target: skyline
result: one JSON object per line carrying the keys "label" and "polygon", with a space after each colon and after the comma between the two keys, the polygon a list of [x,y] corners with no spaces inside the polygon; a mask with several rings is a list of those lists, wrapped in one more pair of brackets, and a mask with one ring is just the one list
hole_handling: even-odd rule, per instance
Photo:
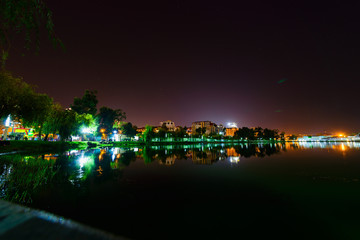
{"label": "skyline", "polygon": [[359,132],[360,113],[357,108],[357,94],[360,74],[357,68],[358,63],[360,32],[357,27],[360,21],[356,14],[358,3],[343,5],[332,3],[293,4],[284,2],[268,3],[261,1],[255,4],[249,3],[205,1],[194,2],[182,1],[149,3],[145,1],[134,3],[119,3],[115,1],[106,1],[99,4],[80,1],[73,3],[67,0],[60,3],[49,2],[49,7],[54,13],[55,30],[67,50],[53,49],[45,35],[41,42],[39,56],[27,51],[23,57],[20,47],[11,52],[7,67],[15,75],[22,76],[27,83],[38,85],[38,92],[46,93],[65,107],[69,107],[75,97],[81,97],[87,89],[98,91],[99,107],[104,106],[123,109],[127,114],[127,120],[138,126],[157,125],[160,121],[173,120],[177,125],[190,126],[193,121],[209,120],[218,124],[236,122],[239,126],[271,128],[291,133],[347,132]]}

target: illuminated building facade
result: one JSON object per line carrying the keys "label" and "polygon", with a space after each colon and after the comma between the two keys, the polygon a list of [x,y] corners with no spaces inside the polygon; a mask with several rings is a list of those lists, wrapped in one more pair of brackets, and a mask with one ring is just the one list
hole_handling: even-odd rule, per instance
{"label": "illuminated building facade", "polygon": [[192,123],[192,132],[193,134],[196,133],[196,129],[201,128],[206,128],[205,134],[217,133],[217,126],[216,124],[211,122],[212,121],[197,121]]}
{"label": "illuminated building facade", "polygon": [[225,132],[225,136],[228,136],[233,137],[236,131],[238,131],[238,128],[232,127],[234,128],[226,128]]}
{"label": "illuminated building facade", "polygon": [[173,121],[169,120],[161,122],[160,121],[160,126],[163,126],[164,123],[165,125],[169,131],[175,131],[175,123]]}

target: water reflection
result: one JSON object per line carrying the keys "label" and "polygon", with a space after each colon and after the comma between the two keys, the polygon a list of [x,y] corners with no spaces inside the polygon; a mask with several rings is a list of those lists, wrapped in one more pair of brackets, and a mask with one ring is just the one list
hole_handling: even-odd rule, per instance
{"label": "water reflection", "polygon": [[212,165],[218,162],[222,162],[231,166],[241,164],[242,159],[253,157],[262,158],[290,150],[317,149],[326,149],[344,154],[350,149],[360,149],[360,142],[344,142],[340,143],[322,142],[288,142],[286,143],[258,144],[238,144],[230,145],[218,144],[178,145],[156,146],[137,148],[109,148],[86,150],[74,150],[59,154],[27,155],[9,155],[0,157],[0,198],[8,200],[28,204],[32,202],[32,195],[44,189],[54,187],[60,184],[64,187],[71,189],[76,194],[81,194],[78,189],[91,183],[111,181],[122,181],[123,171],[135,161],[143,162],[142,166],[147,164],[170,167],[176,166],[178,161],[184,161],[188,164],[205,165]]}

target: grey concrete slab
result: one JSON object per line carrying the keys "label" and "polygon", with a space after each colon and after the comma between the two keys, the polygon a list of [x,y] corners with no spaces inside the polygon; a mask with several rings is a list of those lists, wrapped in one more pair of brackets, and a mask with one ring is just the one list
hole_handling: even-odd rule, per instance
{"label": "grey concrete slab", "polygon": [[78,240],[86,239],[93,240],[123,240],[126,238],[119,237],[97,229],[92,228],[76,222],[42,211],[35,210],[0,200],[0,239],[7,240],[27,239],[29,240],[36,239],[43,240],[41,239],[56,240],[64,239],[71,240],[75,239]]}

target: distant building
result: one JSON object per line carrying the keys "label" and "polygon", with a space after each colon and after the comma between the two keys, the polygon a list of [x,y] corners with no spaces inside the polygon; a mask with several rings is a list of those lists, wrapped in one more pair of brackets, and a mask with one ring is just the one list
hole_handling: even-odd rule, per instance
{"label": "distant building", "polygon": [[168,129],[170,131],[175,131],[175,123],[173,121],[169,120],[161,122],[160,123],[160,127],[163,126],[164,123],[165,125]]}
{"label": "distant building", "polygon": [[238,128],[232,127],[234,128],[226,128],[225,136],[228,136],[233,137],[236,131],[238,131]]}
{"label": "distant building", "polygon": [[226,132],[224,131],[226,131],[224,126],[221,124],[219,125],[218,125],[217,129],[217,133],[221,135],[225,135]]}
{"label": "distant building", "polygon": [[137,128],[136,131],[139,133],[144,133],[145,131],[145,127],[139,127],[141,128]]}
{"label": "distant building", "polygon": [[192,134],[194,134],[196,133],[196,129],[201,128],[206,128],[205,134],[217,133],[218,131],[217,126],[216,124],[211,122],[212,121],[197,121],[192,123]]}

